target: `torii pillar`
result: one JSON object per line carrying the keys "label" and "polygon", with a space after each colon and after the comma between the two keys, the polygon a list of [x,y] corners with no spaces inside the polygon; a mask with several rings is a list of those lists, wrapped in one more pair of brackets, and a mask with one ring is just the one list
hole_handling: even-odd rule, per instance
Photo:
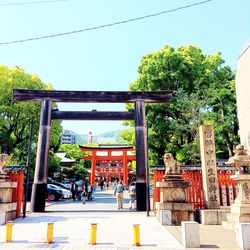
{"label": "torii pillar", "polygon": [[135,116],[136,144],[136,193],[138,194],[136,198],[137,200],[137,211],[146,211],[147,199],[147,194],[146,196],[147,188],[146,190],[147,176],[148,161],[147,148],[147,128],[145,116],[145,105],[144,101],[140,100],[139,100],[135,102],[135,112],[136,112]]}
{"label": "torii pillar", "polygon": [[[42,101],[41,113],[39,133],[38,140],[37,149],[37,153],[35,171],[34,181],[32,189],[32,193],[31,202],[30,208],[31,212],[45,212],[45,205],[47,189],[48,164],[49,144],[50,140],[51,124],[51,119],[52,101],[46,99]],[[39,197],[39,199],[36,198]]]}

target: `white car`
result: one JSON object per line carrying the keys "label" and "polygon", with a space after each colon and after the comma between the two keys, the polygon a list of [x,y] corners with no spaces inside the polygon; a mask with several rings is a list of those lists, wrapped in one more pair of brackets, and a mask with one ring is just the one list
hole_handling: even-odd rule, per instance
{"label": "white car", "polygon": [[63,195],[63,197],[61,197],[67,199],[72,197],[72,192],[71,191],[60,187],[55,184],[47,184],[49,185],[55,189],[60,189],[62,191]]}
{"label": "white car", "polygon": [[67,189],[61,188],[63,192],[63,198],[68,199],[72,197],[72,192],[71,191]]}

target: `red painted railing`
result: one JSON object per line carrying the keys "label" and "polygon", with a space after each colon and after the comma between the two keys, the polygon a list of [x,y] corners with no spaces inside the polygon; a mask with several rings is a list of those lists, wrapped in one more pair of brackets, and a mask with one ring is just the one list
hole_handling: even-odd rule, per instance
{"label": "red painted railing", "polygon": [[[194,209],[201,209],[205,208],[205,199],[202,181],[202,174],[201,170],[182,170],[181,172],[183,176],[185,181],[191,182],[191,186],[187,189],[188,197],[188,201],[194,204]],[[218,170],[218,183],[219,187],[220,195],[221,206],[227,206],[231,204],[235,200],[237,193],[237,186],[235,181],[229,178],[232,175],[234,175],[235,171],[229,170]],[[156,187],[156,181],[162,181],[165,171],[163,170],[154,170],[154,181],[153,204],[153,208],[155,211],[155,202],[160,202],[160,188]]]}
{"label": "red painted railing", "polygon": [[16,217],[20,217],[21,215],[23,202],[24,186],[24,171],[20,171],[16,172],[8,172],[7,175],[8,175],[10,180],[14,182],[17,182],[17,187],[13,189],[12,194],[12,202],[16,202],[17,203],[16,212]]}
{"label": "red painted railing", "polygon": [[182,174],[184,177],[184,181],[189,182],[191,182],[191,186],[187,189],[188,201],[194,204],[194,207],[195,209],[200,208],[205,208],[205,205],[204,192],[202,184],[202,174],[201,170],[189,171],[191,170],[181,170]]}

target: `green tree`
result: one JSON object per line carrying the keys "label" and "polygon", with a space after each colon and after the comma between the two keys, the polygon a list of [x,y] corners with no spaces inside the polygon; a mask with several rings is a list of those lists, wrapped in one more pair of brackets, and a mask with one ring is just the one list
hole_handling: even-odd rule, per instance
{"label": "green tree", "polygon": [[[38,137],[41,103],[33,102],[15,102],[12,97],[12,92],[14,88],[33,89],[52,89],[52,85],[43,83],[37,76],[29,74],[17,66],[12,69],[0,64],[0,89],[1,93],[0,98],[0,151],[11,155],[11,164],[25,165],[27,153],[29,132],[29,126],[31,119],[33,122],[33,138],[32,142],[33,146],[36,145]],[[49,156],[50,157],[49,162],[53,168],[58,163],[58,159],[53,159],[54,155],[54,151],[58,149],[59,145],[59,139],[62,132],[62,128],[59,121],[53,121],[52,124],[51,140],[50,142],[51,148]],[[31,174],[33,172],[36,154],[36,147],[32,147],[31,158],[31,166],[32,164]]]}
{"label": "green tree", "polygon": [[67,152],[66,153],[66,157],[76,161],[76,163],[71,167],[62,167],[62,174],[63,178],[74,179],[82,179],[87,175],[87,171],[85,167],[84,161],[82,158],[84,154],[79,147],[79,145],[77,144],[62,144],[59,149],[59,151]]}
{"label": "green tree", "polygon": [[[151,104],[146,106],[148,129],[149,127],[149,160],[151,164],[163,164],[162,157],[165,151],[173,153],[180,162],[187,164],[194,164],[200,161],[199,153],[198,134],[198,126],[204,123],[209,123],[214,125],[215,129],[215,133],[217,152],[220,157],[226,158],[232,154],[233,145],[238,142],[237,129],[238,131],[238,123],[236,113],[236,106],[235,89],[233,81],[234,74],[229,67],[224,65],[224,61],[221,57],[219,53],[212,55],[206,55],[197,47],[191,45],[186,47],[174,48],[167,46],[156,52],[147,55],[143,57],[138,68],[139,77],[131,84],[130,90],[150,91],[159,90],[173,90],[173,97],[170,103],[166,104]],[[131,135],[125,135],[125,139],[133,141],[133,135],[128,130],[127,133]]]}

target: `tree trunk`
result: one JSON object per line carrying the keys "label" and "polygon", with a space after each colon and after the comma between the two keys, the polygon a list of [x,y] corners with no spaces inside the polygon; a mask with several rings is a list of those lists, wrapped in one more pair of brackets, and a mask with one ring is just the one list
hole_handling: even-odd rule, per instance
{"label": "tree trunk", "polygon": [[226,145],[228,150],[229,157],[233,156],[233,145],[229,138],[229,136],[228,132],[224,131],[223,133],[225,138]]}

